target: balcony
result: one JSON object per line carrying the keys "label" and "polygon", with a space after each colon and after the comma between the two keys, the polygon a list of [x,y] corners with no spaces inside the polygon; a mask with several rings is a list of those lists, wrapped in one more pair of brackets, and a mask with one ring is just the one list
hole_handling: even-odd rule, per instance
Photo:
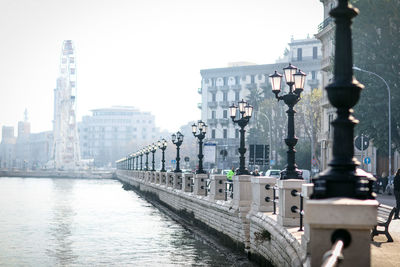
{"label": "balcony", "polygon": [[202,88],[198,88],[197,92],[200,94],[202,94]]}
{"label": "balcony", "polygon": [[229,119],[227,118],[220,118],[222,119],[218,119],[218,121],[222,126],[230,124],[229,123]]}
{"label": "balcony", "polygon": [[307,80],[306,83],[306,84],[312,88],[312,89],[317,88],[318,88],[319,84],[319,80],[317,79],[309,79],[311,80]]}
{"label": "balcony", "polygon": [[243,87],[239,84],[235,84],[237,85],[232,85],[231,88],[233,90],[240,91],[242,88]]}
{"label": "balcony", "polygon": [[215,86],[210,86],[209,88],[208,86],[208,91],[211,92],[216,92],[217,91],[217,87]]}
{"label": "balcony", "polygon": [[207,122],[208,125],[216,125],[218,122],[218,120],[214,118],[215,119],[208,119]]}
{"label": "balcony", "polygon": [[228,101],[219,101],[219,106],[222,108],[229,108],[229,106],[230,106]]}
{"label": "balcony", "polygon": [[318,25],[318,33],[324,30],[329,24],[333,22],[333,18],[331,17],[327,17],[323,22]]}
{"label": "balcony", "polygon": [[215,101],[210,101],[212,102],[208,102],[208,107],[211,108],[216,108],[217,106],[217,102]]}
{"label": "balcony", "polygon": [[246,84],[246,88],[250,90],[256,89],[257,88],[257,84],[255,83],[249,83],[251,84]]}
{"label": "balcony", "polygon": [[229,89],[229,86],[225,85],[224,86],[220,86],[219,89],[222,91],[229,91],[230,87]]}
{"label": "balcony", "polygon": [[199,109],[202,109],[202,103],[198,103],[197,106]]}

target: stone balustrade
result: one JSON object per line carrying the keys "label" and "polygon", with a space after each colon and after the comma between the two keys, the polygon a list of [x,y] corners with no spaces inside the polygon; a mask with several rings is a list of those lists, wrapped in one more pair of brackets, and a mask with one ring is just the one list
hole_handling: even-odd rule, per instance
{"label": "stone balustrade", "polygon": [[[226,176],[222,175],[193,174],[189,173],[157,172],[117,170],[117,177],[121,182],[132,185],[139,193],[152,194],[151,199],[156,199],[160,204],[165,205],[181,216],[189,217],[190,221],[194,221],[209,233],[224,240],[230,240],[231,245],[247,253],[252,260],[265,263],[266,261],[275,266],[316,266],[321,263],[322,253],[330,248],[325,247],[321,248],[315,247],[319,242],[316,233],[320,233],[324,238],[328,238],[335,228],[327,221],[321,220],[319,214],[328,212],[324,208],[332,204],[332,200],[322,201],[309,200],[313,190],[313,184],[305,184],[303,180],[279,180],[269,177],[255,177],[247,175],[233,176],[233,199],[229,198],[225,200]],[[373,203],[365,205],[363,211],[367,214],[359,220],[349,222],[347,226],[351,229],[351,234],[357,234],[360,228],[365,244],[358,242],[350,248],[355,251],[358,245],[365,249],[368,239],[369,228],[373,221]],[[299,232],[299,214],[290,210],[293,205],[299,207],[300,197],[290,193],[294,189],[301,193],[304,203],[304,213],[310,217],[305,219],[304,232]],[[356,200],[343,201],[336,205],[338,209],[347,209],[346,212],[355,212],[360,203]],[[273,206],[273,188],[279,191],[278,210],[276,215],[272,214]],[[311,251],[316,251],[317,256],[312,257]],[[209,178],[209,194],[206,194],[208,187],[207,182]]]}

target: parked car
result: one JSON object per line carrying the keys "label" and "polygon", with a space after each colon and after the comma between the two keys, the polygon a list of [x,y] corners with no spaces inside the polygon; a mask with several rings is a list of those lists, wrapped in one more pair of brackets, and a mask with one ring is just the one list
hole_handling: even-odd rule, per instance
{"label": "parked car", "polygon": [[279,178],[280,176],[280,172],[282,171],[278,170],[270,169],[272,170],[267,170],[265,174],[265,176],[270,177]]}

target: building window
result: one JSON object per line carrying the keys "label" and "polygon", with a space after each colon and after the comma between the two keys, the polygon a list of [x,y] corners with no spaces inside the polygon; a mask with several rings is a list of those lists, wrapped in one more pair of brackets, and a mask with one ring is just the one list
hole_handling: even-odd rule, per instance
{"label": "building window", "polygon": [[215,102],[216,100],[216,93],[212,93],[212,101]]}
{"label": "building window", "polygon": [[239,85],[240,83],[240,77],[239,76],[235,76],[235,85]]}
{"label": "building window", "polygon": [[227,129],[223,129],[223,138],[226,139],[227,139]]}
{"label": "building window", "polygon": [[211,114],[211,118],[214,119],[216,118],[216,111],[212,111]]}
{"label": "building window", "polygon": [[223,101],[228,101],[228,93],[227,92],[223,92]]}
{"label": "building window", "polygon": [[313,47],[313,59],[317,59],[318,57],[318,52],[317,47]]}
{"label": "building window", "polygon": [[216,78],[212,78],[211,80],[212,82],[212,86],[216,86]]}
{"label": "building window", "polygon": [[228,85],[228,77],[223,77],[223,85],[226,86]]}
{"label": "building window", "polygon": [[240,99],[240,93],[239,92],[235,92],[235,101],[239,101]]}
{"label": "building window", "polygon": [[227,118],[228,110],[223,110],[223,118]]}
{"label": "building window", "polygon": [[251,76],[251,84],[254,84],[255,82],[255,75],[251,75],[250,78]]}
{"label": "building window", "polygon": [[214,139],[215,139],[215,130],[214,128],[211,132],[211,138]]}
{"label": "building window", "polygon": [[311,72],[312,76],[311,74],[312,78],[312,80],[315,80],[316,78],[316,72],[314,71]]}
{"label": "building window", "polygon": [[302,61],[302,48],[298,48],[297,51],[297,61]]}
{"label": "building window", "polygon": [[235,129],[235,138],[239,138],[239,129]]}

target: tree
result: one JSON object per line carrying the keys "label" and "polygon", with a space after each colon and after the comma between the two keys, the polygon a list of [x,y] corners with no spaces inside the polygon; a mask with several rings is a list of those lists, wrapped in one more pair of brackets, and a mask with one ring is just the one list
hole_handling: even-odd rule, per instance
{"label": "tree", "polygon": [[[392,144],[395,150],[400,148],[400,93],[399,89],[400,79],[400,35],[400,1],[396,0],[352,0],[352,3],[360,10],[360,14],[355,18],[353,26],[353,32],[354,62],[357,67],[376,73],[386,80],[391,90],[392,136]],[[359,81],[365,85],[358,103],[355,107],[355,117],[361,121],[356,129],[357,133],[363,133],[369,136],[380,152],[387,153],[388,147],[388,120],[383,118],[388,118],[388,96],[385,84],[378,78],[362,72],[356,72],[355,75]]]}

